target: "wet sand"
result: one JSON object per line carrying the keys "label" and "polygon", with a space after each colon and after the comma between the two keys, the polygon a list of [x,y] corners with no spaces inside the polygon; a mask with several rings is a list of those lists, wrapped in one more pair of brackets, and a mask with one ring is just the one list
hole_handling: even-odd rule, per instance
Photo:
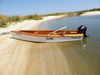
{"label": "wet sand", "polygon": [[[72,75],[71,72],[71,71],[68,64],[66,59],[61,50],[57,45],[56,43],[37,43],[24,41],[13,39],[11,38],[11,34],[6,35],[0,36],[0,75]],[[31,29],[27,27],[28,24],[28,26],[33,24],[35,22],[33,22],[23,25],[23,27],[19,27],[18,29]],[[35,29],[38,27],[33,27],[31,28]],[[40,22],[35,23],[37,24]]]}

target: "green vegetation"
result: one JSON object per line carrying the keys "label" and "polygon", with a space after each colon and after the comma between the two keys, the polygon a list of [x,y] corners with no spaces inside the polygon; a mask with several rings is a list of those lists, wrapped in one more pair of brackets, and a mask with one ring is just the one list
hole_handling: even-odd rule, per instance
{"label": "green vegetation", "polygon": [[8,19],[7,18],[9,17],[2,15],[0,15],[0,27],[6,27],[7,25]]}
{"label": "green vegetation", "polygon": [[33,14],[35,15],[29,15],[24,17],[25,19],[30,20],[39,20],[43,19],[41,15]]}
{"label": "green vegetation", "polygon": [[43,19],[42,16],[36,14],[34,15],[30,15],[22,17],[18,15],[17,16],[15,15],[9,17],[4,15],[0,15],[0,27],[7,27],[9,22],[10,23],[16,22],[14,23],[19,22],[25,20],[38,20]]}
{"label": "green vegetation", "polygon": [[7,27],[8,25],[8,23],[19,22],[25,20],[39,20],[43,19],[43,17],[49,16],[53,16],[66,15],[66,17],[78,16],[86,12],[96,11],[100,11],[100,8],[96,8],[96,9],[85,10],[72,12],[56,13],[51,14],[39,15],[36,14],[32,15],[28,15],[23,17],[18,15],[17,16],[15,15],[8,17],[10,16],[0,15],[0,27]]}
{"label": "green vegetation", "polygon": [[9,25],[6,23],[18,22],[19,22],[23,19],[22,18],[21,16],[14,16],[14,15],[10,17],[8,17],[4,15],[0,15],[0,27],[7,27]]}

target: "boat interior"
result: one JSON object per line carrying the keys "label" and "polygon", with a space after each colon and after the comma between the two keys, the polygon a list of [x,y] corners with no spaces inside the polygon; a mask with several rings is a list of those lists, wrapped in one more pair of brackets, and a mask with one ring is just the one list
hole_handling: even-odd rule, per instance
{"label": "boat interior", "polygon": [[18,32],[19,33],[31,35],[42,36],[83,36],[83,33],[78,33],[78,30],[58,30],[60,31],[52,30],[22,30],[18,31],[14,31],[14,32]]}

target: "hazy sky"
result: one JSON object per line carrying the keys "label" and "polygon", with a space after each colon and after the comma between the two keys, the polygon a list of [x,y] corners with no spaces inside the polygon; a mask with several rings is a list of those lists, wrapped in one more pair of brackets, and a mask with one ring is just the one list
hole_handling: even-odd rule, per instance
{"label": "hazy sky", "polygon": [[40,14],[38,15],[43,14],[55,13],[59,12],[59,13],[63,12],[67,12],[76,11],[90,9],[96,8],[100,8],[100,0],[0,0],[0,14],[11,16],[12,15],[20,15],[22,16],[36,14]]}

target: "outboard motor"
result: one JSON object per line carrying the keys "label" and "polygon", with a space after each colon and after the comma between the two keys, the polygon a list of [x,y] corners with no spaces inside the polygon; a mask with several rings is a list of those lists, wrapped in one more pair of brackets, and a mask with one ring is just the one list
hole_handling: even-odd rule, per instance
{"label": "outboard motor", "polygon": [[85,38],[86,36],[87,38],[86,31],[87,27],[83,25],[82,25],[76,30],[79,30],[78,33],[83,33]]}

